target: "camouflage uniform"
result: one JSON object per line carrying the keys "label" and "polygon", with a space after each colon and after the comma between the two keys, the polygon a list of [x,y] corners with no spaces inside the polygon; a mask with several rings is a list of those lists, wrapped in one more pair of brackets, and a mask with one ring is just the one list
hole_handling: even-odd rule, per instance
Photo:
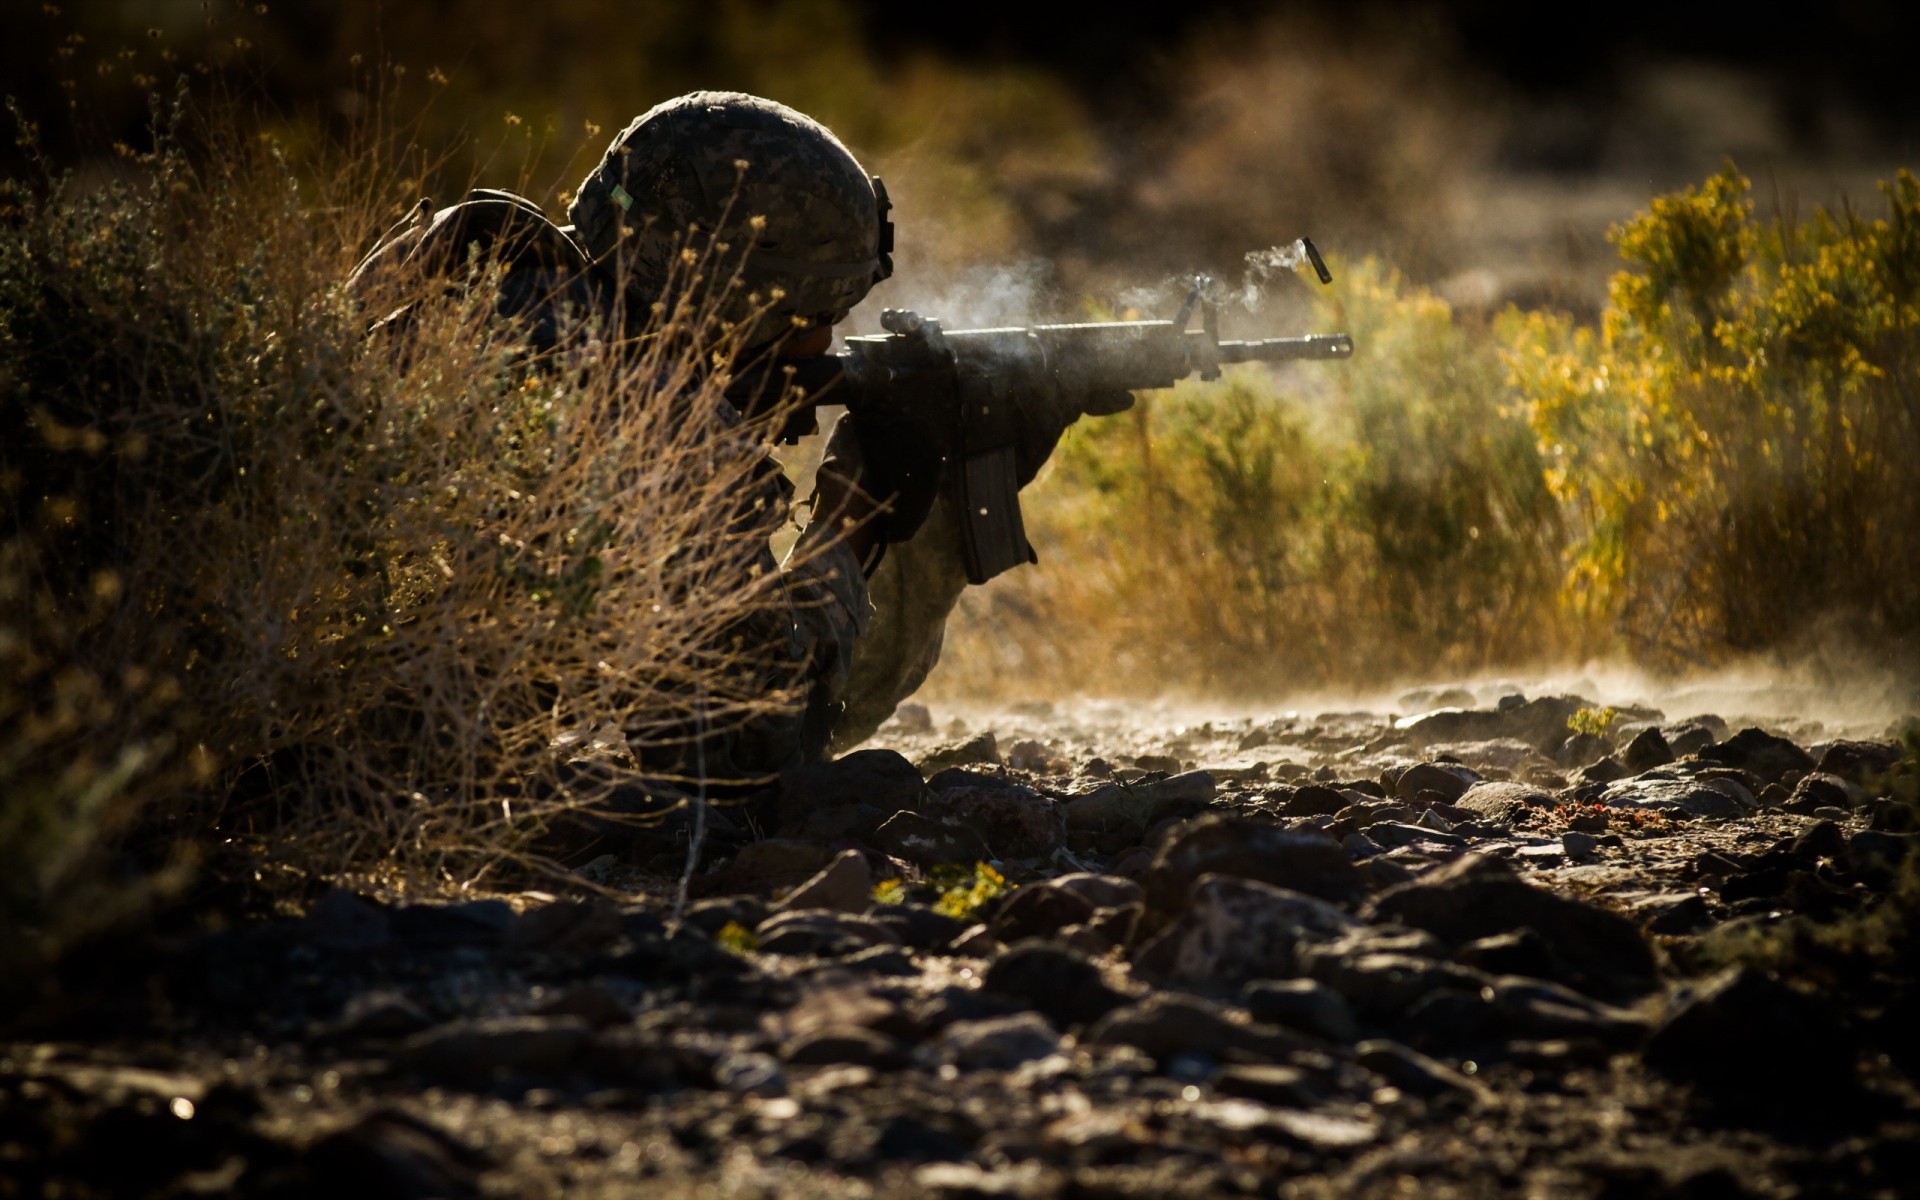
{"label": "camouflage uniform", "polygon": [[[725,245],[739,266],[737,285],[722,297],[722,317],[752,323],[748,345],[769,344],[792,332],[796,321],[831,325],[892,271],[886,196],[829,129],[780,104],[736,93],[702,92],[667,101],[633,120],[581,185],[569,210],[573,234],[602,270],[626,289],[630,306],[650,303],[685,283],[682,249]],[[753,777],[784,769],[865,739],[924,678],[937,658],[946,617],[965,582],[956,539],[942,540],[933,520],[922,534],[890,549],[870,582],[851,547],[818,520],[807,527],[781,571],[789,598],[785,635],[790,662],[803,665],[811,693],[804,711],[771,717],[708,743],[714,774]],[[845,421],[830,436],[827,458],[855,478],[861,473],[861,446]]]}
{"label": "camouflage uniform", "polygon": [[[767,345],[792,332],[796,322],[832,324],[891,272],[886,196],[828,129],[783,105],[733,93],[695,93],[657,106],[628,125],[579,188],[565,229],[555,227],[528,201],[500,192],[475,192],[462,204],[417,218],[385,239],[354,272],[353,284],[364,288],[388,267],[425,258],[430,272],[456,285],[474,251],[508,264],[497,305],[502,316],[525,324],[536,350],[552,347],[567,308],[646,319],[654,303],[692,285],[681,251],[728,247],[720,259],[740,263],[736,286],[719,294],[722,319],[752,323],[745,344]],[[955,514],[942,499],[918,532],[890,546],[870,581],[853,549],[822,521],[811,522],[779,573],[789,602],[747,635],[784,643],[786,662],[809,686],[806,706],[700,739],[698,751],[706,775],[722,779],[759,779],[865,740],[923,681],[939,657],[945,621],[966,583]],[[845,418],[829,438],[827,458],[853,479],[862,475],[862,448]],[[763,477],[768,513],[788,512],[792,487],[771,468]],[[404,324],[410,305],[388,316],[381,325]]]}

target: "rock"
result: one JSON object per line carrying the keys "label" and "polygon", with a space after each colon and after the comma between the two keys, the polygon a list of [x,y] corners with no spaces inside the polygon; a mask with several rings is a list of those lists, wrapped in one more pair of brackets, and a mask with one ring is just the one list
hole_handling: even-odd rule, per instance
{"label": "rock", "polygon": [[1442,756],[1481,770],[1490,769],[1514,771],[1540,762],[1542,757],[1532,744],[1513,738],[1502,738],[1483,741],[1432,744],[1425,749],[1435,757]]}
{"label": "rock", "polygon": [[895,935],[905,948],[924,953],[938,952],[945,949],[968,928],[966,923],[920,904],[872,906],[866,915]]}
{"label": "rock", "polygon": [[1544,810],[1551,807],[1553,799],[1546,791],[1531,785],[1512,782],[1482,782],[1471,786],[1457,801],[1458,807],[1500,824],[1511,824],[1536,808]]}
{"label": "rock", "polygon": [[1501,1027],[1536,1038],[1587,1039],[1611,1048],[1623,1048],[1640,1043],[1649,1033],[1648,1023],[1634,1012],[1600,1003],[1569,988],[1539,979],[1505,974],[1492,983],[1493,1002],[1500,1014]]}
{"label": "rock", "polygon": [[515,917],[512,907],[500,899],[449,904],[409,904],[394,910],[389,917],[392,935],[418,949],[439,949],[460,946],[490,946],[498,943]]}
{"label": "rock", "polygon": [[[355,1195],[370,1197],[467,1197],[483,1195],[482,1176],[492,1164],[491,1160],[433,1124],[391,1107],[380,1107],[314,1139],[301,1154],[304,1178],[294,1194]],[[258,1173],[257,1166],[248,1167],[249,1182]]]}
{"label": "rock", "polygon": [[1006,753],[1006,765],[1014,769],[1043,773],[1050,772],[1062,757],[1049,746],[1036,740],[1026,739],[1015,743]]}
{"label": "rock", "polygon": [[1902,759],[1901,747],[1882,743],[1839,740],[1830,744],[1822,754],[1817,767],[1819,772],[1839,777],[1849,783],[1864,788],[1876,788]]}
{"label": "rock", "polygon": [[396,1038],[415,1034],[431,1027],[433,1023],[423,1010],[402,992],[383,990],[353,995],[348,1001],[338,1019],[319,1031],[321,1036],[353,1040]]}
{"label": "rock", "polygon": [[515,1077],[561,1075],[584,1069],[591,1063],[596,1037],[587,1022],[573,1017],[513,1017],[454,1022],[416,1035],[405,1042],[395,1060],[402,1067],[449,1085],[481,1089]]}
{"label": "rock", "polygon": [[1891,870],[1900,866],[1912,852],[1916,842],[1920,837],[1911,833],[1897,833],[1874,829],[1857,831],[1847,838],[1846,855],[1856,871],[1875,869]]}
{"label": "rock", "polygon": [[1748,727],[1726,741],[1714,743],[1698,751],[1700,757],[1749,771],[1767,781],[1773,781],[1789,771],[1812,771],[1815,765],[1811,757],[1793,742],[1768,733],[1756,727]]}
{"label": "rock", "polygon": [[1663,728],[1663,734],[1677,760],[1695,755],[1722,737],[1726,731],[1726,723],[1716,717],[1693,718],[1692,720]]}
{"label": "rock", "polygon": [[1792,842],[1790,852],[1796,858],[1805,862],[1811,862],[1823,858],[1832,858],[1844,854],[1847,849],[1846,833],[1839,824],[1831,820],[1821,820],[1805,828]]}
{"label": "rock", "polygon": [[1584,768],[1591,766],[1608,757],[1612,748],[1611,744],[1605,737],[1589,732],[1578,732],[1566,737],[1554,752],[1553,758],[1565,767]]}
{"label": "rock", "polygon": [[1573,773],[1573,781],[1577,784],[1607,784],[1628,778],[1633,773],[1612,756],[1604,756]]}
{"label": "rock", "polygon": [[874,1030],[858,1027],[825,1028],[804,1036],[786,1046],[781,1055],[788,1065],[801,1066],[852,1065],[888,1071],[905,1065],[907,1057],[898,1041]]}
{"label": "rock", "polygon": [[1168,914],[1182,907],[1194,882],[1207,873],[1255,880],[1338,903],[1355,903],[1365,896],[1365,886],[1359,872],[1338,843],[1320,833],[1291,831],[1245,818],[1207,815],[1185,824],[1156,854],[1143,879],[1149,910]]}
{"label": "rock", "polygon": [[715,1062],[713,1073],[715,1084],[723,1090],[739,1095],[770,1099],[788,1095],[788,1082],[780,1062],[771,1055],[757,1052],[741,1052],[723,1055]]}
{"label": "rock", "polygon": [[1000,762],[995,735],[992,731],[987,731],[960,742],[948,744],[936,750],[921,760],[920,767],[929,774],[947,767],[975,764],[996,765]]}
{"label": "rock", "polygon": [[935,1044],[938,1054],[964,1069],[1009,1070],[1026,1062],[1040,1060],[1061,1051],[1061,1037],[1039,1014],[1030,1012],[997,1018],[957,1021],[945,1027]]}
{"label": "rock", "polygon": [[1397,1018],[1423,998],[1439,991],[1455,990],[1476,993],[1491,981],[1485,974],[1457,964],[1399,953],[1336,954],[1320,947],[1309,957],[1306,964],[1313,977],[1339,993],[1359,1012],[1385,1019]]}
{"label": "rock", "polygon": [[519,914],[508,928],[503,943],[505,949],[512,952],[556,955],[589,953],[604,948],[622,934],[624,917],[619,908],[606,900],[594,899],[583,901],[555,901],[528,908]]}
{"label": "rock", "polygon": [[1810,813],[1820,807],[1833,807],[1845,810],[1862,807],[1870,801],[1864,790],[1840,776],[1817,771],[1805,775],[1794,785],[1786,804],[1790,811]]}
{"label": "rock", "polygon": [[1587,861],[1598,853],[1599,841],[1593,834],[1570,830],[1563,833],[1560,838],[1561,844],[1568,858],[1577,863]]}
{"label": "rock", "polygon": [[1365,829],[1367,838],[1377,845],[1389,848],[1404,847],[1419,847],[1431,849],[1464,849],[1468,844],[1466,839],[1420,825],[1389,821],[1372,824]]}
{"label": "rock", "polygon": [[1211,1088],[1221,1095],[1234,1096],[1270,1104],[1302,1109],[1313,1108],[1323,1098],[1306,1073],[1294,1067],[1277,1065],[1228,1065],[1215,1072],[1209,1081]]}
{"label": "rock", "polygon": [[1654,958],[1636,926],[1623,916],[1528,885],[1499,860],[1472,853],[1373,899],[1363,914],[1370,920],[1393,920],[1429,932],[1455,947],[1493,935],[1531,927],[1553,946],[1565,967],[1558,980],[1594,995],[1618,995],[1643,990],[1654,978]]}
{"label": "rock", "polygon": [[754,931],[761,951],[767,953],[824,957],[845,955],[876,946],[899,947],[899,940],[887,926],[872,918],[828,910],[803,910],[779,913],[762,922]]}
{"label": "rock", "polygon": [[753,895],[740,895],[696,901],[688,906],[683,917],[683,923],[711,938],[716,937],[728,924],[737,924],[746,929],[753,929],[768,917],[768,906],[761,897]]}
{"label": "rock", "polygon": [[978,834],[993,851],[987,858],[1022,858],[1048,855],[1064,839],[1066,823],[1064,810],[1052,800],[1023,785],[948,788],[934,797],[925,808],[926,815],[963,825]]}
{"label": "rock", "polygon": [[1076,872],[1047,881],[1046,886],[1070,892],[1085,899],[1099,909],[1121,909],[1144,902],[1144,891],[1139,883],[1121,876],[1088,872]]}
{"label": "rock", "polygon": [[1648,1066],[1664,1075],[1713,1091],[1732,1094],[1760,1092],[1784,1097],[1797,1093],[1804,1102],[1829,1093],[1852,1081],[1854,1048],[1835,1020],[1833,1007],[1754,968],[1733,968],[1706,982],[1676,1007],[1649,1039],[1643,1055]]}
{"label": "rock", "polygon": [[1281,811],[1285,816],[1296,817],[1336,814],[1351,802],[1340,791],[1318,784],[1305,784],[1294,790],[1282,804]]}
{"label": "rock", "polygon": [[905,702],[896,707],[891,719],[896,725],[899,732],[908,735],[919,735],[932,733],[934,726],[930,710],[926,705],[912,702]]}
{"label": "rock", "polygon": [[1681,818],[1726,818],[1741,816],[1745,810],[1727,792],[1690,779],[1674,779],[1643,776],[1609,785],[1600,794],[1596,802],[1610,807],[1659,812]]}
{"label": "rock", "polygon": [[845,805],[867,805],[888,813],[915,807],[923,796],[924,784],[920,771],[899,752],[883,749],[857,750],[831,762],[808,764],[781,773],[778,786],[778,812],[782,826],[796,824],[814,811]]}
{"label": "rock", "polygon": [[1287,977],[1295,973],[1296,945],[1303,940],[1326,941],[1340,936],[1357,924],[1351,916],[1321,899],[1249,879],[1207,874],[1194,883],[1184,912],[1135,954],[1136,970],[1151,977],[1236,985],[1251,978]]}
{"label": "rock", "polygon": [[600,982],[587,982],[573,986],[532,1010],[532,1015],[547,1017],[571,1017],[580,1019],[596,1030],[622,1025],[632,1020],[633,1012]]}
{"label": "rock", "polygon": [[1561,973],[1562,967],[1552,946],[1536,930],[1525,928],[1520,930],[1475,940],[1459,948],[1454,957],[1461,963],[1495,975],[1550,977]]}
{"label": "rock", "polygon": [[1351,1006],[1339,992],[1314,979],[1257,980],[1243,988],[1240,998],[1254,1020],[1298,1030],[1337,1043],[1350,1043],[1358,1036],[1358,1027]]}
{"label": "rock", "polygon": [[1358,1062],[1404,1092],[1428,1098],[1455,1097],[1471,1100],[1480,1097],[1483,1089],[1461,1073],[1398,1042],[1381,1039],[1361,1042],[1354,1051]]}
{"label": "rock", "polygon": [[1097,963],[1070,948],[1032,939],[1008,948],[990,961],[981,985],[986,992],[1018,1002],[1042,1014],[1060,1028],[1092,1023],[1126,1002],[1128,996],[1109,985]]}
{"label": "rock", "polygon": [[1556,748],[1565,737],[1568,719],[1576,712],[1591,705],[1581,698],[1560,696],[1524,700],[1496,709],[1444,709],[1395,722],[1395,734],[1398,739],[1420,747],[1440,743],[1483,741],[1512,738],[1541,749]]}
{"label": "rock", "polygon": [[391,937],[390,916],[383,907],[344,888],[334,888],[316,901],[304,919],[306,935],[316,946],[340,953],[363,953],[385,946]]}
{"label": "rock", "polygon": [[1202,999],[1173,993],[1159,993],[1108,1014],[1087,1031],[1085,1043],[1092,1046],[1129,1045],[1157,1060],[1163,1070],[1178,1057],[1191,1056],[1222,1062],[1233,1056],[1246,1055],[1258,1061],[1270,1061],[1314,1046],[1309,1041],[1273,1026],[1237,1021],[1226,1008]]}
{"label": "rock", "polygon": [[834,857],[834,850],[817,843],[777,838],[769,838],[744,844],[730,863],[714,878],[714,886],[724,892],[769,896],[779,891],[798,886],[826,867]]}
{"label": "rock", "polygon": [[1084,896],[1049,880],[1019,888],[1001,906],[988,922],[989,931],[1002,942],[1010,943],[1026,938],[1051,936],[1067,926],[1087,922],[1098,912],[1097,906]]}
{"label": "rock", "polygon": [[1620,758],[1623,766],[1631,773],[1636,775],[1659,766],[1663,766],[1675,761],[1676,756],[1668,742],[1657,727],[1649,727],[1637,733],[1621,753]]}
{"label": "rock", "polygon": [[912,812],[900,812],[886,821],[876,832],[873,839],[874,846],[891,856],[925,867],[948,865],[968,865],[993,858],[992,852],[978,834],[964,826],[938,820]]}
{"label": "rock", "polygon": [[845,850],[810,879],[800,885],[776,906],[777,910],[829,909],[845,912],[864,912],[870,904],[873,885],[872,873],[864,855],[854,850]]}

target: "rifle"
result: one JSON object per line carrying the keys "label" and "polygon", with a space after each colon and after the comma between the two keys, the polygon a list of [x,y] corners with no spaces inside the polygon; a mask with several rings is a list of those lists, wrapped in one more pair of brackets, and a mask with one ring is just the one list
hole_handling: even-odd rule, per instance
{"label": "rifle", "polygon": [[[1047,406],[1063,426],[1079,415],[1112,415],[1128,406],[1112,399],[1133,391],[1165,388],[1196,372],[1202,380],[1218,379],[1223,364],[1350,358],[1354,347],[1348,334],[1321,334],[1253,341],[1220,341],[1212,279],[1197,275],[1174,319],[953,330],[909,310],[885,310],[880,318],[885,334],[847,337],[843,353],[779,365],[786,389],[800,388],[817,404],[844,404],[853,415],[937,414],[957,452],[947,465],[945,484],[961,507],[964,557],[969,580],[977,585],[1015,566],[1037,560],[1023,530],[1016,451],[1022,427],[1018,406]],[[758,372],[742,377],[728,392],[751,403],[770,380]],[[1323,284],[1332,278],[1316,250],[1302,242]],[[1203,313],[1201,329],[1187,328],[1196,309]]]}

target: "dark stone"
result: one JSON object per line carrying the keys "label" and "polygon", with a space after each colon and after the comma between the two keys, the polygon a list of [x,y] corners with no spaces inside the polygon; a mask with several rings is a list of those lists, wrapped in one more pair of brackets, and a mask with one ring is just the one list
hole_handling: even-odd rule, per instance
{"label": "dark stone", "polygon": [[555,901],[529,908],[518,915],[507,931],[503,943],[506,950],[522,953],[536,953],[556,955],[590,953],[608,945],[621,935],[624,918],[618,907],[604,900],[595,899],[584,901]]}
{"label": "dark stone", "polygon": [[1636,774],[1674,762],[1676,755],[1664,736],[1657,727],[1649,727],[1637,734],[1629,743],[1620,756],[1623,765],[1632,773]]}
{"label": "dark stone", "polygon": [[914,807],[926,791],[920,771],[900,753],[885,748],[856,751],[832,762],[809,764],[783,772],[778,783],[778,814],[782,826],[797,824],[814,811],[844,805],[868,805],[889,813]]}
{"label": "dark stone", "polygon": [[1459,808],[1499,824],[1510,824],[1523,817],[1532,809],[1548,809],[1553,803],[1551,795],[1539,787],[1521,783],[1488,781],[1480,783],[1467,790],[1456,803]]}
{"label": "dark stone", "polygon": [[1413,798],[1423,792],[1438,792],[1449,803],[1457,801],[1479,778],[1477,774],[1461,766],[1445,766],[1433,763],[1418,763],[1402,772],[1394,783],[1393,794],[1402,798]]}
{"label": "dark stone", "polygon": [[1554,759],[1566,767],[1585,768],[1602,760],[1610,754],[1612,747],[1606,738],[1589,732],[1577,732],[1568,736],[1554,752]]}
{"label": "dark stone", "polygon": [[934,751],[922,760],[922,765],[927,772],[936,773],[947,767],[981,764],[996,765],[1000,762],[995,735],[992,731],[986,731],[964,741],[947,745]]}
{"label": "dark stone", "polygon": [[1820,808],[1828,807],[1849,810],[1865,803],[1866,799],[1864,792],[1837,775],[1820,772],[1814,772],[1801,777],[1794,785],[1786,804],[1791,811],[1810,813]]}
{"label": "dark stone", "polygon": [[869,1029],[854,1027],[826,1028],[808,1034],[785,1046],[782,1058],[791,1066],[856,1065],[881,1070],[892,1070],[904,1065],[907,1057],[899,1041]]}
{"label": "dark stone", "polygon": [[935,795],[924,807],[926,816],[947,820],[973,830],[993,851],[988,858],[1022,858],[1048,855],[1065,839],[1066,815],[1063,806],[1025,786],[1002,782],[989,786],[952,787]]}
{"label": "dark stone", "polygon": [[1234,1096],[1295,1109],[1312,1109],[1324,1099],[1306,1073],[1295,1067],[1275,1065],[1229,1065],[1215,1072],[1209,1081],[1212,1088],[1221,1095]]}
{"label": "dark stone", "polygon": [[1128,996],[1108,985],[1098,965],[1079,952],[1044,941],[1030,940],[1009,947],[989,963],[982,981],[985,992],[1017,1001],[1045,1016],[1059,1028],[1092,1023],[1128,1001]]}
{"label": "dark stone", "polygon": [[510,1017],[457,1022],[426,1031],[408,1039],[395,1059],[402,1067],[439,1082],[469,1088],[486,1088],[511,1079],[568,1075],[582,1070],[591,1062],[596,1042],[592,1027],[577,1017]]}
{"label": "dark stone", "polygon": [[1618,914],[1537,888],[1519,879],[1506,864],[1483,855],[1468,855],[1375,898],[1364,912],[1369,920],[1391,920],[1432,933],[1455,948],[1491,936],[1531,927],[1556,949],[1563,968],[1554,978],[1589,994],[1611,996],[1641,992],[1653,981],[1655,964],[1650,950],[1636,925]]}
{"label": "dark stone", "polygon": [[786,912],[769,918],[754,930],[761,951],[774,954],[828,957],[848,955],[876,946],[897,948],[899,943],[890,929],[871,918],[823,909]]}
{"label": "dark stone", "polygon": [[1481,1090],[1469,1079],[1453,1069],[1398,1042],[1381,1039],[1362,1042],[1355,1048],[1356,1059],[1360,1065],[1380,1076],[1404,1092],[1432,1099],[1447,1097],[1473,1099]]}
{"label": "dark stone", "polygon": [[959,1020],[946,1025],[939,1038],[940,1050],[957,1065],[969,1069],[1005,1070],[1060,1052],[1061,1036],[1036,1012],[1020,1012],[981,1019]]}
{"label": "dark stone", "polygon": [[1890,832],[1874,829],[1856,831],[1847,840],[1847,856],[1856,870],[1878,869],[1891,870],[1900,866],[1912,851],[1917,838],[1915,834]]}
{"label": "dark stone", "polygon": [[481,1177],[491,1160],[432,1124],[394,1108],[382,1107],[316,1139],[302,1154],[303,1186],[294,1189],[297,1194],[356,1196],[371,1198],[406,1197],[469,1197],[482,1195]]}
{"label": "dark stone", "polygon": [[737,924],[746,929],[752,930],[767,918],[768,912],[766,901],[762,897],[743,895],[697,901],[689,905],[683,915],[683,924],[698,930],[709,938],[716,936],[727,924]]}
{"label": "dark stone", "polygon": [[1633,774],[1628,768],[1611,756],[1605,756],[1574,772],[1573,779],[1576,784],[1604,784],[1626,779]]}
{"label": "dark stone", "polygon": [[1852,1078],[1854,1048],[1834,1018],[1834,1006],[1802,992],[1754,968],[1734,968],[1708,981],[1674,1010],[1649,1039],[1643,1056],[1648,1066],[1668,1076],[1715,1092],[1803,1093],[1803,1100],[1844,1085]]}
{"label": "dark stone", "polygon": [[1697,893],[1690,892],[1656,896],[1637,902],[1630,910],[1649,933],[1666,936],[1675,936],[1693,933],[1711,923],[1711,914],[1704,899]]}
{"label": "dark stone", "polygon": [[1066,926],[1088,921],[1095,915],[1096,906],[1086,898],[1070,890],[1056,886],[1052,880],[1018,888],[988,923],[989,933],[1008,944],[1027,938],[1051,936]]}
{"label": "dark stone", "polygon": [[978,834],[962,825],[941,821],[913,812],[899,812],[883,824],[874,834],[874,846],[891,856],[925,867],[948,865],[969,865],[992,858],[993,854]]}
{"label": "dark stone", "polygon": [[1194,882],[1207,873],[1250,879],[1340,903],[1356,903],[1366,895],[1364,880],[1339,843],[1321,833],[1288,830],[1240,817],[1205,816],[1185,824],[1156,854],[1143,879],[1149,910],[1168,914],[1182,907]]}
{"label": "dark stone", "polygon": [[1112,1012],[1089,1029],[1084,1040],[1088,1045],[1130,1045],[1156,1060],[1163,1070],[1176,1058],[1190,1056],[1220,1062],[1242,1055],[1257,1061],[1272,1061],[1316,1046],[1312,1042],[1273,1026],[1235,1022],[1223,1007],[1197,997],[1162,992]]}
{"label": "dark stone", "polygon": [[1881,743],[1840,740],[1829,745],[1823,753],[1817,767],[1820,772],[1835,775],[1857,786],[1872,788],[1879,784],[1901,760],[1903,752],[1898,746]]}
{"label": "dark stone", "polygon": [[1552,945],[1532,927],[1518,930],[1472,941],[1459,948],[1455,957],[1462,963],[1498,975],[1513,975],[1552,978],[1564,972]]}
{"label": "dark stone", "polygon": [[728,866],[711,879],[711,886],[722,892],[770,896],[778,891],[798,886],[826,867],[836,854],[832,848],[819,843],[779,838],[768,838],[743,845]]}
{"label": "dark stone", "polygon": [[1700,757],[1743,769],[1765,780],[1774,781],[1789,771],[1812,771],[1815,765],[1811,757],[1802,749],[1791,741],[1768,733],[1756,727],[1747,727],[1728,740],[1712,744],[1698,751]]}
{"label": "dark stone", "polygon": [[417,948],[436,949],[464,946],[490,946],[499,942],[516,914],[505,901],[488,900],[451,904],[411,904],[396,909],[390,915],[391,930],[395,937]]}
{"label": "dark stone", "polygon": [[1280,810],[1283,815],[1294,817],[1321,815],[1331,815],[1338,812],[1349,803],[1348,799],[1335,789],[1318,784],[1306,784],[1296,789],[1281,806]]}
{"label": "dark stone", "polygon": [[893,933],[903,945],[913,950],[925,953],[943,950],[968,927],[966,923],[922,905],[897,905],[871,908],[868,914],[871,919]]}
{"label": "dark stone", "polygon": [[327,893],[311,907],[304,922],[308,938],[319,947],[341,953],[361,953],[385,946],[391,937],[390,915],[384,907],[347,889],[335,888]]}
{"label": "dark stone", "polygon": [[1136,969],[1148,977],[1237,984],[1252,978],[1284,978],[1296,973],[1296,950],[1301,941],[1328,941],[1343,935],[1357,924],[1350,915],[1321,899],[1254,880],[1208,874],[1193,884],[1185,910],[1135,954]]}
{"label": "dark stone", "polygon": [[1312,979],[1259,980],[1248,984],[1240,996],[1254,1020],[1298,1030],[1339,1043],[1349,1043],[1358,1035],[1358,1026],[1351,1007],[1343,996],[1331,987]]}
{"label": "dark stone", "polygon": [[1698,754],[1708,746],[1726,735],[1727,729],[1726,723],[1717,717],[1700,717],[1663,729],[1663,734],[1667,739],[1671,750],[1678,759]]}

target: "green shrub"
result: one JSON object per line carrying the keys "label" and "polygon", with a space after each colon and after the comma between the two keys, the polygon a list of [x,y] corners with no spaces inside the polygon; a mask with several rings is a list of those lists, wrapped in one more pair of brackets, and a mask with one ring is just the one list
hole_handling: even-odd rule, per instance
{"label": "green shrub", "polygon": [[1634,269],[1613,279],[1608,310],[1598,331],[1543,313],[1508,319],[1508,363],[1551,468],[1549,478],[1580,531],[1567,582],[1570,602],[1595,621],[1614,623],[1631,648],[1675,664],[1788,645],[1818,622],[1838,623],[1858,638],[1910,657],[1920,628],[1920,501],[1906,476],[1920,448],[1920,302],[1920,184],[1905,171],[1883,186],[1889,209],[1884,219],[1821,212],[1807,222],[1756,222],[1746,180],[1729,167],[1697,188],[1655,201],[1650,211],[1613,231],[1622,256]]}
{"label": "green shrub", "polygon": [[[1300,686],[1522,662],[1554,634],[1561,524],[1524,421],[1513,409],[1490,341],[1457,322],[1446,304],[1376,262],[1341,269],[1311,316],[1314,328],[1350,330],[1358,348],[1352,361],[1285,368],[1237,367],[1219,383],[1190,382],[1143,397],[1131,414],[1074,426],[1044,480],[1026,495],[1042,568],[1013,575],[963,613],[957,653],[988,662],[996,679],[1010,660],[1086,688],[1240,689],[1271,694]],[[964,663],[942,677],[947,686],[967,687]]]}

